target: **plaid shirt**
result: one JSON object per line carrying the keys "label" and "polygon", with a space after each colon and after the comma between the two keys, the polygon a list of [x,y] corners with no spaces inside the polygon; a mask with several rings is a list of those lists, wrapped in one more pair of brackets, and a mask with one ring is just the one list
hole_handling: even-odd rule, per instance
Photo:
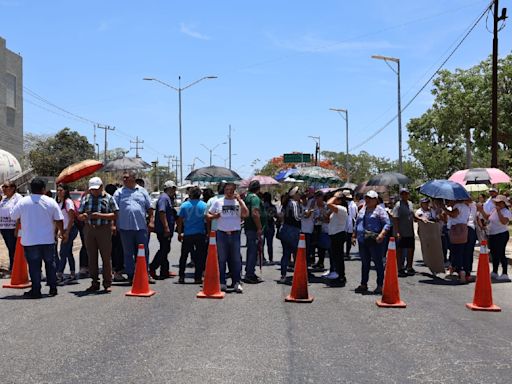
{"label": "plaid shirt", "polygon": [[[86,212],[87,214],[96,212],[101,213],[116,213],[119,209],[113,197],[105,192],[104,192],[96,199],[92,194],[88,194],[82,198],[79,210],[79,214]],[[101,219],[88,219],[86,222],[92,225],[102,225],[111,224],[113,220]]]}

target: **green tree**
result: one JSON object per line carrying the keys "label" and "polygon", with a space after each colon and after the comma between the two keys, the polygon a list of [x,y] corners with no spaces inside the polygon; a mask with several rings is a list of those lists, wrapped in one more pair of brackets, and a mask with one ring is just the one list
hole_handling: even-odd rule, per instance
{"label": "green tree", "polygon": [[[432,93],[435,97],[433,104],[422,116],[410,120],[407,126],[409,134],[409,145],[413,156],[423,167],[428,178],[446,178],[455,171],[466,167],[489,166],[490,161],[491,129],[491,63],[490,58],[467,70],[458,69],[453,72],[446,70],[440,71],[433,83]],[[499,61],[499,89],[498,109],[500,151],[499,151],[500,168],[507,168],[510,159],[509,150],[512,143],[512,118],[510,112],[512,108],[512,55],[509,55]]]}
{"label": "green tree", "polygon": [[74,131],[69,128],[64,128],[54,136],[46,137],[35,137],[32,143],[32,148],[28,153],[28,159],[31,165],[35,170],[37,174],[44,176],[56,176],[66,167],[74,163],[82,160],[95,158],[95,153],[93,145],[88,142],[87,138]]}

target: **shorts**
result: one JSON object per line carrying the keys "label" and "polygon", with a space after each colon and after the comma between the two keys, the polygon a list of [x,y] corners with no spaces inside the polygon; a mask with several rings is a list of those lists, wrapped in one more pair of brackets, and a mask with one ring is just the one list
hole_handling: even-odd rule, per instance
{"label": "shorts", "polygon": [[414,249],[415,247],[415,240],[414,236],[410,237],[402,237],[398,240],[397,244],[397,248],[408,249]]}

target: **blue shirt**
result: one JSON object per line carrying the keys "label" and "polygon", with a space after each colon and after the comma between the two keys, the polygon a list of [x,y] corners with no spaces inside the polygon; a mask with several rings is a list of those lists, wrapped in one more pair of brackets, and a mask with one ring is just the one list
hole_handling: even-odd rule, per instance
{"label": "blue shirt", "polygon": [[200,200],[188,200],[181,205],[179,215],[183,220],[184,228],[183,233],[186,237],[188,235],[201,234],[206,234],[205,225],[205,215],[207,207],[206,203]]}
{"label": "blue shirt", "polygon": [[168,194],[164,192],[159,196],[156,207],[155,218],[155,232],[163,235],[164,231],[163,224],[160,219],[160,212],[165,212],[166,217],[169,228],[172,236],[174,229],[176,211],[172,200]]}
{"label": "blue shirt", "polygon": [[117,225],[118,229],[125,230],[147,230],[146,213],[151,206],[150,197],[145,189],[137,185],[134,189],[123,187],[117,190],[113,196],[119,208]]}
{"label": "blue shirt", "polygon": [[381,232],[384,227],[387,232],[390,228],[390,221],[389,216],[385,209],[378,205],[374,210],[367,213],[366,211],[366,207],[363,207],[359,212],[356,221],[356,225],[357,239],[360,243],[364,241],[364,231],[367,230],[377,233]]}

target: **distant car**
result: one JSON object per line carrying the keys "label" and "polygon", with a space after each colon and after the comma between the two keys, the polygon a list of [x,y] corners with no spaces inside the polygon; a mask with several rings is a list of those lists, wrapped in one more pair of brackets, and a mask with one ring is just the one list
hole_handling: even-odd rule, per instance
{"label": "distant car", "polygon": [[150,192],[151,206],[152,208],[156,209],[156,205],[159,197],[161,193],[162,192],[152,192],[151,194]]}

